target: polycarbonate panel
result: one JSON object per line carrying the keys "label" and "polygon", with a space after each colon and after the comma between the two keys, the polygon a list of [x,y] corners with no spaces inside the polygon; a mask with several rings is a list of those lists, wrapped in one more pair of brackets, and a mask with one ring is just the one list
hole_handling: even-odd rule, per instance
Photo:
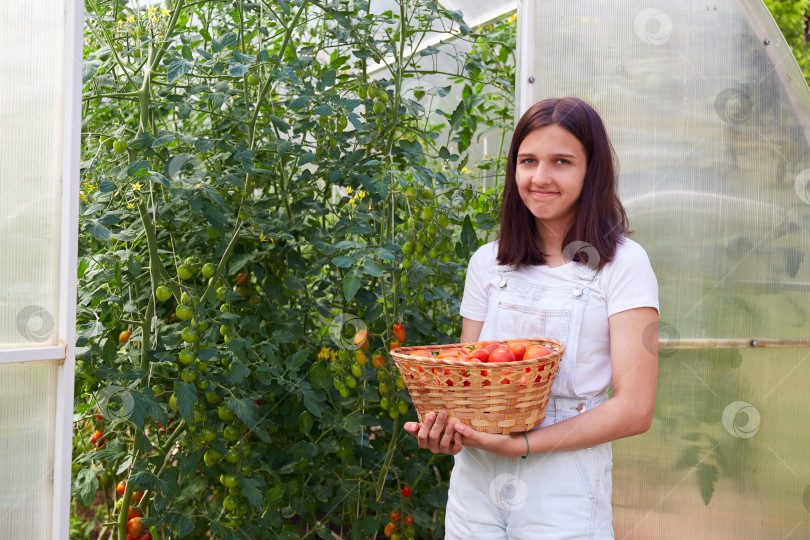
{"label": "polycarbonate panel", "polygon": [[[523,3],[529,26],[529,72],[519,73],[519,87],[534,100],[576,94],[593,104],[603,117],[618,155],[621,193],[635,238],[648,252],[659,280],[662,328],[661,337],[677,344],[688,339],[810,339],[810,91],[778,29],[761,1],[670,2],[666,1],[545,0]],[[810,383],[810,348],[777,349],[662,350],[655,421],[649,433],[614,443],[614,522],[616,538],[641,539],[709,538],[716,539],[810,538],[810,456],[807,449],[810,414],[806,396]]]}
{"label": "polycarbonate panel", "polygon": [[0,484],[3,488],[0,492],[0,538],[42,539],[51,537],[51,515],[53,484],[53,460],[57,363],[50,361],[0,364]]}
{"label": "polycarbonate panel", "polygon": [[0,268],[0,349],[57,344],[60,203],[63,127],[63,98],[65,90],[61,65],[65,7],[64,0],[46,0],[35,2],[20,0],[5,0],[0,7],[0,252],[4,255]]}

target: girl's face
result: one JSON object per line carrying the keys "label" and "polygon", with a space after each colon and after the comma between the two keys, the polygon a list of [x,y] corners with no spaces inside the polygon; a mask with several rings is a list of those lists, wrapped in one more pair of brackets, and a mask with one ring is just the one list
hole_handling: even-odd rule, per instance
{"label": "girl's face", "polygon": [[517,157],[516,181],[520,197],[531,213],[546,226],[559,233],[563,232],[573,223],[587,168],[587,155],[580,141],[563,127],[553,124],[535,130],[528,134],[519,146]]}

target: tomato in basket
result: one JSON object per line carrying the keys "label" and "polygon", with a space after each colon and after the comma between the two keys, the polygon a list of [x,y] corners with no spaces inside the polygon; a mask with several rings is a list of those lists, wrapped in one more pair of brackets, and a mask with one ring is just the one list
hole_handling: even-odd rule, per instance
{"label": "tomato in basket", "polygon": [[541,345],[534,345],[528,348],[523,358],[525,360],[539,358],[546,356],[552,353],[551,349]]}
{"label": "tomato in basket", "polygon": [[504,346],[499,346],[491,351],[489,354],[489,362],[493,363],[502,362],[509,362],[517,360],[514,354],[508,347]]}

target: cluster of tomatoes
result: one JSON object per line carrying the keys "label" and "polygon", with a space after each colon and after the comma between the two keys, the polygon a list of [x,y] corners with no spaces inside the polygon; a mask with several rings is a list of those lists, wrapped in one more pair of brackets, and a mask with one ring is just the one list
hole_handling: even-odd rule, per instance
{"label": "cluster of tomatoes", "polygon": [[[406,515],[402,518],[402,513],[398,510],[392,510],[389,515],[390,521],[384,526],[384,536],[389,537],[393,540],[413,540],[415,537],[414,521],[411,515]],[[402,497],[406,499],[411,497],[411,488],[406,486],[401,491]]]}
{"label": "cluster of tomatoes", "polygon": [[[395,420],[409,410],[410,404],[405,397],[406,383],[400,374],[383,367],[387,364],[385,355],[380,351],[375,351],[371,356],[371,365],[376,371],[381,410],[387,412],[390,418]],[[353,341],[357,348],[354,352],[354,360],[348,367],[341,365],[335,366],[336,374],[333,380],[335,387],[344,398],[349,396],[349,390],[355,388],[362,376],[364,367],[369,363],[370,337],[368,330],[362,329],[355,333]],[[407,336],[403,323],[393,323],[392,328],[393,339],[389,341],[389,351],[401,346]]]}
{"label": "cluster of tomatoes", "polygon": [[[550,355],[553,351],[547,347],[524,339],[507,341],[506,343],[483,341],[443,350],[435,354],[427,349],[418,349],[411,352],[408,356],[435,358],[461,362],[484,363],[499,363],[510,362],[540,358]],[[506,378],[501,379],[501,384],[508,384],[512,382],[509,377],[513,372],[509,369],[501,369],[498,374]],[[532,368],[524,367],[524,374],[519,382],[524,386],[529,383],[529,374]],[[450,375],[451,371],[446,368],[431,368],[434,375]],[[445,382],[437,377],[436,384],[441,385],[453,386],[454,382],[448,378]],[[493,372],[489,369],[481,369],[480,374],[485,377],[489,377]],[[461,374],[468,378],[471,372],[465,369]],[[490,380],[483,380],[482,385],[487,386],[492,384]],[[464,380],[462,386],[471,386],[470,381]],[[415,366],[419,372],[425,372],[421,366]],[[406,362],[405,367],[411,369],[410,364]],[[541,377],[536,376],[536,383]]]}

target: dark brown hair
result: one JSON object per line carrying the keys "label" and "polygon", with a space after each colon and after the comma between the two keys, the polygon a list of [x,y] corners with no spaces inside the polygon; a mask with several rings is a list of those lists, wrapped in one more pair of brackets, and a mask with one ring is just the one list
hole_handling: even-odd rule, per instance
{"label": "dark brown hair", "polygon": [[532,131],[553,124],[564,128],[580,141],[587,155],[587,168],[581,193],[577,203],[576,220],[563,239],[564,253],[567,257],[599,269],[612,260],[621,237],[629,234],[627,216],[617,194],[617,177],[614,162],[615,154],[600,116],[589,104],[576,97],[544,99],[530,107],[517,123],[509,151],[501,212],[498,257],[499,264],[520,264],[537,265],[546,263],[546,255],[536,239],[536,218],[521,200],[516,181],[517,152],[522,142]]}

